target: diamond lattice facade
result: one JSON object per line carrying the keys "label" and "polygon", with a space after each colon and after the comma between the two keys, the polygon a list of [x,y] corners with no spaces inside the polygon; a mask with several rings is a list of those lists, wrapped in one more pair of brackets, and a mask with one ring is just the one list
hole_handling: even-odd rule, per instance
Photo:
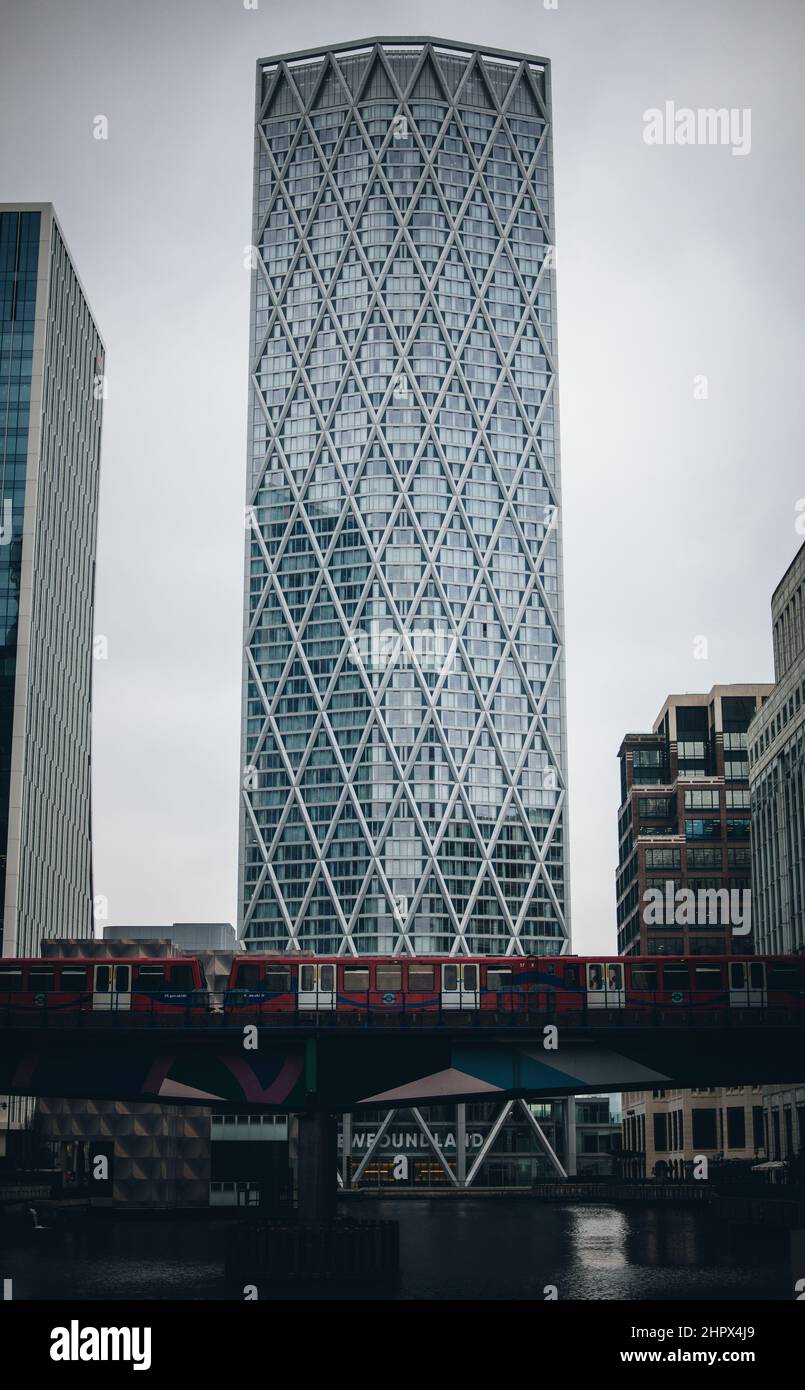
{"label": "diamond lattice facade", "polygon": [[567,938],[565,720],[549,72],[544,60],[419,39],[378,41],[262,61],[258,66],[255,172],[241,847],[241,933],[250,948],[353,952],[559,952]]}

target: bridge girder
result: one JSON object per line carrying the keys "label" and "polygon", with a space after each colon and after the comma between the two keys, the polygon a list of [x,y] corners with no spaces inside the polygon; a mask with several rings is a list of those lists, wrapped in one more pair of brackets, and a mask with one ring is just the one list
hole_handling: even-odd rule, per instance
{"label": "bridge girder", "polygon": [[636,1090],[780,1083],[799,1080],[805,1067],[805,1025],[731,1027],[728,1034],[712,1029],[561,1029],[553,1041],[539,1029],[518,1031],[517,1037],[474,1036],[470,1029],[385,1033],[375,1030],[278,1031],[273,1027],[259,1028],[248,1038],[240,1028],[190,1034],[191,1029],[140,1029],[111,1024],[108,1028],[1,1028],[0,1033],[0,1093],[184,1105],[199,1104],[230,1111],[342,1111],[455,1101],[498,1100]]}

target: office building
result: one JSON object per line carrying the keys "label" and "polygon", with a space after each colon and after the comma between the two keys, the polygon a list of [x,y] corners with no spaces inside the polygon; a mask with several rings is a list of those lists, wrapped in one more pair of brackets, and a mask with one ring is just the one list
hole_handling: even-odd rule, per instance
{"label": "office building", "polygon": [[753,901],[757,950],[768,955],[805,952],[805,547],[804,543],[772,596],[772,609],[775,685],[748,731],[751,805]]}
{"label": "office building", "polygon": [[576,1172],[579,1177],[598,1178],[615,1177],[619,1170],[622,1129],[621,1096],[616,1094],[588,1095],[575,1097],[576,1117]]}
{"label": "office building", "polygon": [[663,1178],[679,1180],[694,1178],[694,1161],[703,1157],[708,1160],[707,1179],[718,1175],[719,1166],[725,1162],[742,1162],[748,1167],[764,1157],[763,1088],[759,1086],[739,1086],[726,1088],[704,1088],[689,1090],[660,1090],[630,1093],[624,1097],[622,1175],[631,1178]]}
{"label": "office building", "polygon": [[[754,951],[750,860],[747,728],[772,687],[755,684],[714,686],[708,694],[669,695],[650,732],[627,734],[620,747],[621,799],[618,824],[617,917],[620,955],[749,955]],[[748,1161],[762,1154],[761,1091],[757,1086],[729,1090],[637,1092],[625,1097],[622,1172],[629,1177],[685,1176],[695,1154]]]}
{"label": "office building", "polygon": [[565,708],[549,65],[543,59],[427,39],[382,39],[266,59],[257,68],[244,675],[240,933],[247,948],[382,953],[559,953],[568,939]]}
{"label": "office building", "polygon": [[0,884],[4,896],[1,954],[38,954],[40,939],[55,935],[92,936],[91,793],[90,725],[95,557],[104,366],[104,349],[51,204],[0,204],[0,460],[3,482],[3,523],[0,535],[0,601],[3,625],[0,664]]}
{"label": "office building", "polygon": [[749,954],[753,949],[750,879],[751,869],[747,729],[770,690],[770,684],[715,685],[708,694],[669,695],[650,733],[628,733],[620,746],[621,796],[618,824],[619,859],[616,879],[618,954]]}
{"label": "office building", "polygon": [[[775,686],[748,731],[751,814],[753,904],[757,950],[765,954],[789,954],[805,952],[805,547],[803,543],[772,596],[772,616]],[[764,1103],[767,1153],[771,1162],[801,1163],[805,1150],[805,1082],[798,1086],[764,1087]]]}
{"label": "office building", "polygon": [[355,1188],[382,1187],[394,1190],[417,1189],[512,1188],[528,1187],[536,1181],[556,1179],[555,1160],[574,1173],[573,1158],[567,1151],[568,1133],[565,1101],[557,1098],[531,1101],[511,1100],[497,1106],[482,1102],[428,1105],[425,1109],[402,1107],[392,1110],[365,1110],[343,1118],[338,1138],[342,1186]]}
{"label": "office building", "polygon": [[[0,632],[0,955],[37,955],[41,939],[66,934],[84,938],[92,936],[91,785],[91,701],[95,559],[104,368],[104,348],[52,206],[46,203],[0,204]],[[26,1097],[0,1097],[0,1157],[21,1162],[34,1104]]]}

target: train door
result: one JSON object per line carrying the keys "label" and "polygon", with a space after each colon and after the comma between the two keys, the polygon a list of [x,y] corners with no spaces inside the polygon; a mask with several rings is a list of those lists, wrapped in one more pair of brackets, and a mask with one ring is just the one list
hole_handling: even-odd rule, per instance
{"label": "train door", "polygon": [[334,964],[322,964],[304,963],[299,965],[299,985],[297,1003],[299,1009],[317,1010],[334,1009],[336,1005],[336,968]]}
{"label": "train door", "polygon": [[729,989],[730,1005],[737,1007],[764,1007],[767,1003],[766,976],[766,967],[764,962],[749,959],[729,962]]}
{"label": "train door", "polygon": [[625,1004],[625,998],[623,964],[619,962],[588,962],[586,967],[587,1005],[592,1008],[622,1008]]}
{"label": "train door", "polygon": [[451,963],[442,965],[442,1007],[454,1009],[475,1008],[479,1007],[479,970],[477,964],[457,963]]}
{"label": "train door", "polygon": [[106,963],[95,965],[93,984],[93,1010],[100,1011],[130,1010],[131,1006],[131,968],[129,964]]}

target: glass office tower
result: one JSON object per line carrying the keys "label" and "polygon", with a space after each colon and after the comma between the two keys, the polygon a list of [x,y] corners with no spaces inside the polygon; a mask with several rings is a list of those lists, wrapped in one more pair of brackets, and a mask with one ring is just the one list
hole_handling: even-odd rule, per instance
{"label": "glass office tower", "polygon": [[45,937],[91,937],[93,933],[90,803],[91,784],[90,741],[93,609],[104,349],[50,204],[0,204],[0,466],[2,518],[0,545],[0,881],[4,901],[0,955],[38,955]]}
{"label": "glass office tower", "polygon": [[376,40],[260,61],[257,72],[250,412],[241,831],[241,933],[248,947],[332,952],[559,953],[568,935],[564,670],[549,70],[542,59],[426,39]]}

